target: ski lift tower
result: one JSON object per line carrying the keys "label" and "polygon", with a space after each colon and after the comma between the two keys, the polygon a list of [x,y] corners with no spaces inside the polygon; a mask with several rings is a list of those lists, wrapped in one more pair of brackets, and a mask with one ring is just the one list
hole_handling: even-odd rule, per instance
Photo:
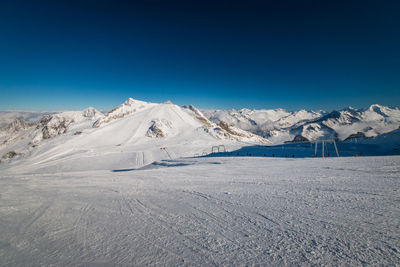
{"label": "ski lift tower", "polygon": [[225,145],[220,145],[218,146],[212,146],[211,152],[212,154],[215,153],[219,153],[226,152],[226,150]]}
{"label": "ski lift tower", "polygon": [[318,143],[321,143],[322,153],[322,158],[326,157],[325,156],[325,147],[327,150],[327,143],[328,145],[330,143],[334,145],[335,150],[337,157],[340,157],[337,147],[335,139],[324,139],[322,140],[316,140],[315,143],[315,151],[314,155],[315,157],[317,156],[318,148]]}

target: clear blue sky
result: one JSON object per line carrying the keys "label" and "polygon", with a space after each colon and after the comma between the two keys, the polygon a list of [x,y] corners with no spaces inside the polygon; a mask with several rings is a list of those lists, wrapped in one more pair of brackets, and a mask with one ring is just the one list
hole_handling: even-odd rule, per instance
{"label": "clear blue sky", "polygon": [[321,109],[330,110],[349,106],[362,107],[375,103],[392,106],[400,106],[400,1],[328,1],[146,1],[83,1],[79,0],[35,1],[6,0],[0,2],[0,109],[82,109],[90,105],[100,109],[109,109],[119,104],[129,97],[154,102],[172,101],[177,104],[193,104],[201,108],[252,108]]}

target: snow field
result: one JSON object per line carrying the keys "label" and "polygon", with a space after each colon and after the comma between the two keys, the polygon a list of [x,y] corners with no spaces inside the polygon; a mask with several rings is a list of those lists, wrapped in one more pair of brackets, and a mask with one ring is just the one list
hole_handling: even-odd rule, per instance
{"label": "snow field", "polygon": [[320,159],[289,159],[244,157],[226,158],[189,158],[156,162],[138,170],[118,169],[69,172],[65,170],[47,172],[43,169],[24,174],[13,170],[2,170],[0,176],[0,265],[25,266],[68,266],[101,265],[105,266],[160,265],[188,265],[203,266],[226,265],[305,265],[397,265],[400,261],[400,208],[399,204],[400,156],[386,157],[338,158]]}

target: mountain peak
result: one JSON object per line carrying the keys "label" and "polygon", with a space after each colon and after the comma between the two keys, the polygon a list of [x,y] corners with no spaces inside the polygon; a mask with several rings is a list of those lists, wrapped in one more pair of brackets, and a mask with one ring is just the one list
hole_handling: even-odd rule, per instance
{"label": "mountain peak", "polygon": [[92,107],[89,107],[85,109],[82,112],[82,116],[88,118],[93,118],[103,116],[103,114],[99,111]]}
{"label": "mountain peak", "polygon": [[133,98],[129,97],[123,104],[128,105],[132,105],[135,101]]}
{"label": "mountain peak", "polygon": [[4,130],[8,132],[17,132],[21,130],[29,128],[32,125],[30,124],[25,122],[19,119],[15,119],[15,120],[8,124],[5,128]]}
{"label": "mountain peak", "polygon": [[369,110],[377,110],[378,109],[379,110],[385,108],[384,106],[377,104],[372,104],[369,108]]}
{"label": "mountain peak", "polygon": [[98,127],[103,123],[107,123],[115,119],[121,118],[125,116],[145,109],[154,105],[154,104],[138,100],[136,100],[132,98],[128,98],[125,102],[116,107],[108,112],[105,116],[101,118],[94,123],[93,127],[97,128]]}

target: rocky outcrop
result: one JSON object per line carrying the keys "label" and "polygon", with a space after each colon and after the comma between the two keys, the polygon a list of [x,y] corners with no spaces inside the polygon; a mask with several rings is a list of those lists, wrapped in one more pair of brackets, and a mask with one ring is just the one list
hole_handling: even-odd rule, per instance
{"label": "rocky outcrop", "polygon": [[213,127],[212,123],[203,115],[201,111],[196,108],[192,105],[185,105],[181,108],[183,108],[187,111],[189,111],[193,117],[194,117],[206,127],[208,128]]}
{"label": "rocky outcrop", "polygon": [[6,153],[2,156],[2,159],[10,159],[23,154],[19,153],[18,153],[14,151],[10,151]]}
{"label": "rocky outcrop", "polygon": [[306,142],[310,142],[310,140],[301,135],[297,135],[292,139],[294,140],[289,141],[284,142],[286,143],[291,143]]}
{"label": "rocky outcrop", "polygon": [[153,120],[151,125],[146,133],[147,138],[148,137],[157,138],[162,138],[167,136],[168,134],[168,129],[171,129],[172,127],[172,123],[169,121],[164,119],[162,120]]}
{"label": "rocky outcrop", "polygon": [[55,116],[51,116],[51,118],[44,118],[40,123],[42,124],[38,127],[42,127],[42,133],[43,139],[48,139],[64,133],[66,132],[69,125],[74,122],[74,120],[69,118]]}
{"label": "rocky outcrop", "polygon": [[234,126],[230,125],[226,122],[222,120],[219,120],[218,123],[211,122],[208,118],[204,116],[202,112],[192,105],[185,106],[181,107],[203,125],[202,129],[216,138],[221,139],[227,139],[247,142],[248,141],[252,142],[265,143],[271,143],[267,139]]}
{"label": "rocky outcrop", "polygon": [[347,141],[355,139],[365,139],[367,138],[363,132],[358,132],[354,134],[352,134],[345,139],[344,141]]}
{"label": "rocky outcrop", "polygon": [[270,143],[270,141],[259,136],[243,130],[229,125],[223,121],[220,121],[214,129],[218,134],[223,136],[225,138],[233,140],[242,141],[250,141],[260,143]]}
{"label": "rocky outcrop", "polygon": [[86,118],[93,119],[98,117],[102,117],[104,115],[101,112],[92,107],[90,107],[82,111],[82,116]]}
{"label": "rocky outcrop", "polygon": [[32,126],[34,124],[30,124],[18,119],[16,119],[5,127],[5,128],[1,130],[6,133],[11,134],[19,131],[24,130]]}

